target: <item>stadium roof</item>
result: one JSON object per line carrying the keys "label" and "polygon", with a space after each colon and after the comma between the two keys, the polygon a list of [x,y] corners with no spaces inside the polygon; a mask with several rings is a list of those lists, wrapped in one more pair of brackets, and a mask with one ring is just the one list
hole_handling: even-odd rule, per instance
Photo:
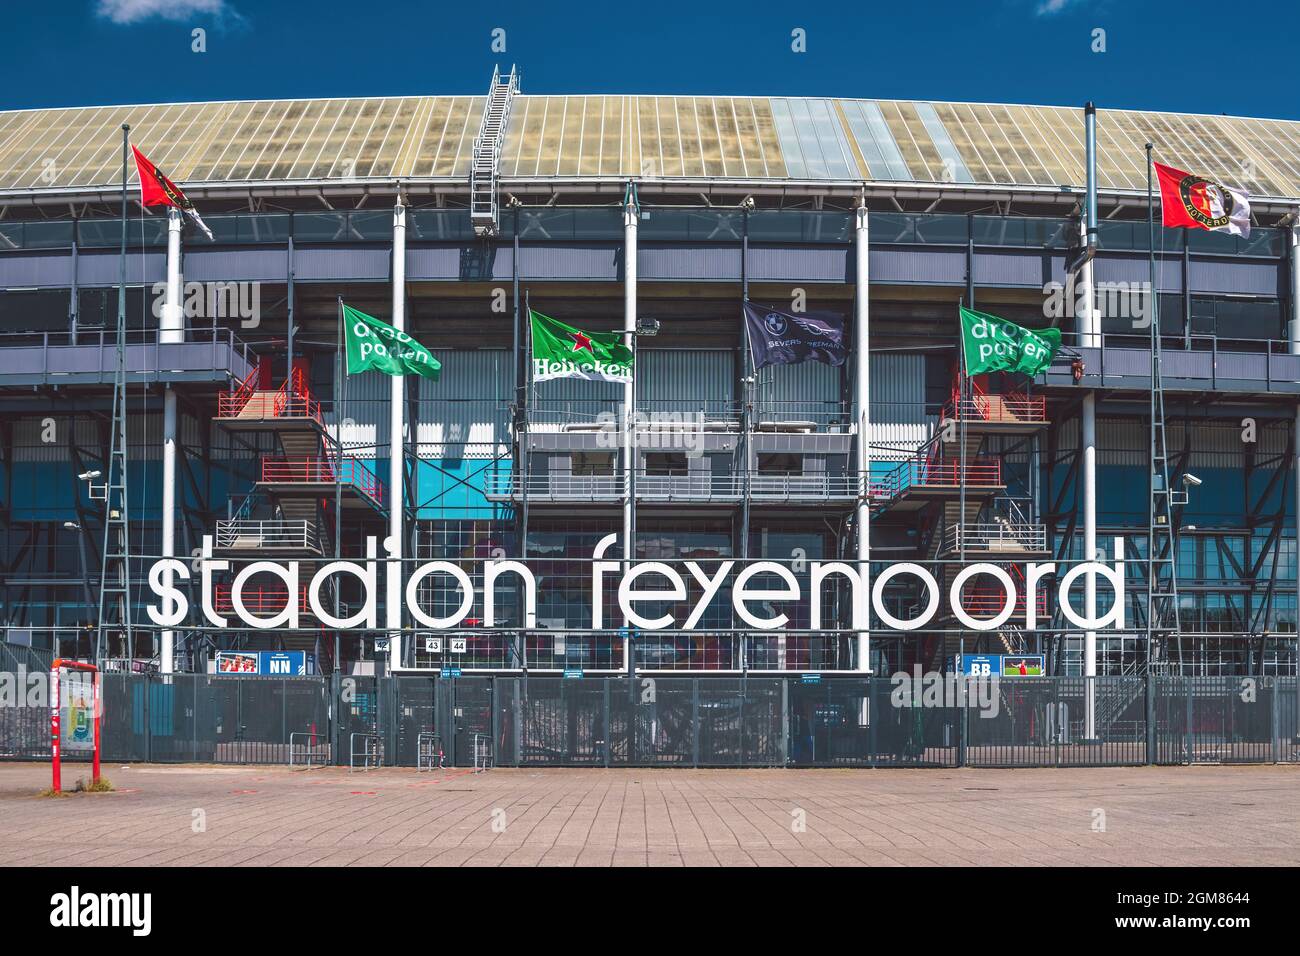
{"label": "stadium roof", "polygon": [[[1011,187],[1041,190],[1081,189],[1085,180],[1082,110],[1074,108],[825,98],[557,95],[516,95],[501,156],[500,178],[510,181],[645,179],[785,183],[861,182]],[[120,177],[120,123],[130,122],[134,141],[175,181],[195,186],[363,183],[394,180],[465,181],[485,97],[453,96],[227,102],[25,110],[0,113],[0,194],[37,191],[57,194],[113,187]],[[1300,200],[1300,122],[1220,116],[1098,110],[1099,188],[1109,191],[1145,190],[1144,142],[1153,141],[1159,161],[1222,180],[1262,199]]]}

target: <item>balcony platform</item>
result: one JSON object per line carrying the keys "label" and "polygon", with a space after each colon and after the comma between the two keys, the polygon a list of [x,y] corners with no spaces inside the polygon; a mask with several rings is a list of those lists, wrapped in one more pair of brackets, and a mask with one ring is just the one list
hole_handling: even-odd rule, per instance
{"label": "balcony platform", "polygon": [[256,489],[278,499],[325,498],[332,502],[336,487],[341,485],[341,505],[346,508],[365,508],[386,514],[384,486],[369,468],[356,459],[345,458],[337,467],[335,461],[319,458],[301,459],[263,459],[260,479],[255,484]]}
{"label": "balcony platform", "polygon": [[320,556],[322,552],[314,522],[303,520],[284,520],[231,519],[216,522],[215,550],[225,554],[236,555],[256,554],[293,557],[303,555]]}
{"label": "balcony platform", "polygon": [[[635,492],[638,507],[687,503],[708,503],[736,505],[748,498],[751,503],[813,506],[850,505],[857,499],[860,484],[855,477],[843,475],[793,475],[757,474],[750,477],[747,489],[744,475],[656,475],[636,475]],[[489,476],[485,486],[485,495],[489,501],[522,501],[526,493],[529,504],[620,503],[627,495],[629,483],[621,476],[532,475],[525,480],[517,475],[503,473]]]}
{"label": "balcony platform", "polygon": [[[115,335],[111,329],[71,333],[20,333],[0,335],[0,388],[87,386],[113,386],[118,362]],[[258,361],[246,344],[237,340],[229,329],[188,330],[185,342],[161,343],[157,332],[129,332],[124,354],[126,384],[185,384],[219,390],[246,379]]]}
{"label": "balcony platform", "polygon": [[1021,557],[1046,556],[1050,554],[1047,544],[1045,525],[1039,524],[1024,524],[981,523],[948,527],[940,543],[938,555],[945,556],[961,552],[964,546],[967,555]]}
{"label": "balcony platform", "polygon": [[[1191,349],[1161,348],[1162,382],[1164,389],[1176,392],[1201,392],[1255,396],[1300,394],[1300,355],[1288,355],[1286,342],[1260,340],[1257,349],[1249,351],[1236,339],[1233,347],[1212,338],[1193,336]],[[1102,388],[1119,391],[1149,392],[1151,387],[1151,350],[1129,341],[1136,337],[1128,336],[1113,344],[1103,335],[1103,348],[1067,344],[1037,381],[1051,388],[1061,387],[1076,390],[1081,387]],[[1083,362],[1084,370],[1079,383],[1073,380],[1072,363],[1076,357]]]}
{"label": "balcony platform", "polygon": [[1046,412],[1046,399],[1042,396],[983,394],[978,392],[958,402],[955,397],[944,409],[944,421],[954,421],[973,435],[1000,435],[1031,434],[1044,428],[1049,424]]}
{"label": "balcony platform", "polygon": [[273,390],[257,390],[244,394],[234,393],[220,397],[215,422],[230,430],[245,431],[275,432],[281,434],[297,433],[318,436],[326,434],[319,404],[309,397],[286,395],[283,389]]}
{"label": "balcony platform", "polygon": [[963,471],[957,462],[908,461],[902,464],[872,487],[872,498],[882,510],[901,511],[916,511],[935,501],[951,501],[959,499],[963,491],[963,476],[965,496],[968,500],[979,501],[994,497],[1004,492],[1006,487],[1001,478],[1001,463],[996,459],[981,459],[968,463]]}

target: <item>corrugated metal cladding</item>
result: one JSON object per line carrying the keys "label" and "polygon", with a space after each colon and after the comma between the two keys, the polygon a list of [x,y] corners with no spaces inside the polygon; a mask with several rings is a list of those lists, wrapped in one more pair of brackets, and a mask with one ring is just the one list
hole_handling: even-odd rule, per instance
{"label": "corrugated metal cladding", "polygon": [[850,246],[831,247],[791,246],[751,246],[746,267],[750,281],[830,282],[844,283],[853,281],[853,256]]}
{"label": "corrugated metal cladding", "polygon": [[435,350],[433,354],[442,364],[441,378],[436,382],[420,379],[417,434],[417,457],[433,459],[464,458],[489,458],[508,453],[510,441],[508,404],[512,401],[513,380],[512,357],[510,350],[459,351]]}
{"label": "corrugated metal cladding", "polygon": [[734,404],[736,374],[734,353],[727,350],[644,349],[638,351],[637,406],[647,410],[691,413],[703,411],[708,415],[716,415]]}
{"label": "corrugated metal cladding", "polygon": [[295,248],[294,269],[296,279],[303,281],[353,279],[386,279],[390,277],[391,251],[387,245],[358,247]]}
{"label": "corrugated metal cladding", "polygon": [[[432,350],[443,366],[439,382],[417,379],[419,391],[415,432],[419,456],[430,459],[495,456],[509,441],[509,412],[513,383],[509,350]],[[375,373],[348,376],[344,418],[352,422],[341,430],[345,448],[355,450],[360,457],[387,457],[392,378]],[[327,426],[334,429],[333,412],[325,414]],[[336,382],[335,395],[343,399]]]}
{"label": "corrugated metal cladding", "polygon": [[[605,244],[580,245],[576,244],[524,245],[520,250],[520,278],[562,279],[566,278],[619,280],[622,276],[622,246]],[[505,271],[503,275],[499,269],[493,272],[495,277],[505,278],[510,276],[509,258],[504,261]]]}
{"label": "corrugated metal cladding", "polygon": [[905,353],[885,353],[870,356],[870,432],[871,456],[874,461],[899,460],[907,457],[930,438],[937,421],[936,416],[925,414],[925,356]]}
{"label": "corrugated metal cladding", "polygon": [[265,248],[226,250],[206,249],[200,246],[188,250],[184,253],[182,265],[185,281],[264,281],[287,282],[288,268],[287,250],[283,248]]}
{"label": "corrugated metal cladding", "polygon": [[795,365],[769,366],[758,371],[755,397],[757,415],[761,421],[811,421],[824,425],[837,424],[845,422],[844,407],[841,401],[841,368],[809,360]]}
{"label": "corrugated metal cladding", "polygon": [[[354,449],[361,458],[373,457],[376,448],[382,449],[387,454],[389,430],[390,387],[391,377],[378,373],[371,373],[346,376],[346,397],[337,379],[339,372],[335,369],[335,397],[345,423],[341,431],[341,440],[345,449]],[[327,427],[334,429],[335,413],[328,411],[324,415]]]}
{"label": "corrugated metal cladding", "polygon": [[42,253],[29,254],[6,252],[0,259],[0,287],[6,288],[39,287],[70,287],[72,283],[72,257],[65,251],[51,254]]}
{"label": "corrugated metal cladding", "polygon": [[[1177,456],[1185,446],[1191,449],[1187,467],[1193,471],[1197,468],[1241,468],[1247,444],[1243,442],[1243,426],[1238,422],[1206,421],[1191,422],[1171,421],[1166,424],[1166,435],[1171,455]],[[1149,461],[1150,425],[1144,421],[1124,421],[1103,418],[1097,422],[1098,464],[1146,467]],[[1257,420],[1253,450],[1257,456],[1278,456],[1286,453],[1290,423],[1278,424]],[[1078,418],[1073,418],[1061,423],[1058,446],[1064,456],[1079,445]]]}
{"label": "corrugated metal cladding", "polygon": [[[92,252],[83,251],[77,255],[77,281],[81,287],[100,286],[116,286],[119,282],[119,256],[117,252],[98,251]],[[126,266],[128,284],[152,283],[166,280],[166,261],[165,252],[142,252],[138,250],[128,252]]]}

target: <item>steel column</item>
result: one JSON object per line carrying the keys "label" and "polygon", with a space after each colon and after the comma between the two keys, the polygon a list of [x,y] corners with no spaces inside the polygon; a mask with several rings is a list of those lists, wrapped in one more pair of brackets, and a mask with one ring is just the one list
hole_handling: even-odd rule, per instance
{"label": "steel column", "polygon": [[[1289,344],[1291,354],[1300,355],[1300,207],[1293,215],[1289,232],[1290,246],[1291,298],[1291,320],[1289,324]],[[1296,408],[1294,453],[1292,464],[1295,492],[1297,540],[1300,540],[1300,404]],[[1300,629],[1298,629],[1296,640],[1296,705],[1297,723],[1295,740],[1300,742]],[[1296,579],[1297,613],[1300,614],[1300,573]]]}
{"label": "steel column", "polygon": [[[1087,251],[1079,268],[1076,281],[1076,328],[1079,344],[1085,347],[1100,347],[1100,318],[1096,311],[1093,263],[1090,253],[1095,246],[1097,230],[1095,125],[1095,108],[1091,102],[1085,105],[1085,137],[1087,198],[1080,219],[1081,240]],[[1096,460],[1096,393],[1090,390],[1084,397],[1081,410],[1083,521],[1084,540],[1083,560],[1092,561],[1097,559]],[[1084,740],[1096,739],[1095,679],[1097,672],[1096,631],[1087,631],[1084,637],[1083,671],[1085,679],[1084,710]],[[1085,575],[1085,613],[1091,620],[1096,618],[1096,574]]]}
{"label": "steel column", "polygon": [[[404,484],[405,376],[392,376],[391,381],[390,404],[389,533],[388,548],[390,573],[387,591],[387,627],[391,629],[389,633],[389,672],[402,664],[401,563],[405,551]],[[394,209],[392,257],[392,325],[399,333],[405,330],[406,212],[399,193]]]}
{"label": "steel column", "polygon": [[[855,360],[853,387],[853,400],[857,434],[854,465],[859,483],[855,520],[857,566],[861,581],[860,587],[869,594],[870,563],[870,484],[869,305],[869,216],[863,198],[855,212],[855,304],[853,337]],[[871,671],[869,631],[857,632],[857,670],[863,672]],[[865,624],[870,626],[869,612]],[[851,611],[856,618],[856,605]]]}
{"label": "steel column", "polygon": [[[636,364],[634,359],[630,381],[624,384],[623,395],[624,425],[622,455],[622,466],[625,482],[625,493],[623,503],[623,555],[626,561],[625,572],[635,558],[635,471],[636,455],[633,435],[634,423]],[[624,205],[624,326],[627,346],[635,352],[637,308],[637,228],[639,217],[639,207],[634,184],[629,184]],[[634,674],[635,666],[630,622],[624,621],[624,666],[630,678]]]}
{"label": "steel column", "polygon": [[[164,558],[175,558],[177,407],[177,394],[169,384],[164,391],[161,550]],[[184,341],[184,326],[181,302],[181,250],[182,216],[180,209],[168,207],[168,226],[165,299],[161,313],[159,341],[163,343],[178,343]],[[160,632],[160,673],[174,672],[175,632],[169,629]],[[169,567],[163,574],[162,582],[165,588],[173,587],[173,574]]]}

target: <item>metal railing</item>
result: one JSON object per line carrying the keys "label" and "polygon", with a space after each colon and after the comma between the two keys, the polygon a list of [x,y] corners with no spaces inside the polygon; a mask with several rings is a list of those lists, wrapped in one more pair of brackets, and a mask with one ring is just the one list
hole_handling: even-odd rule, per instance
{"label": "metal railing", "polygon": [[446,768],[445,755],[439,733],[422,732],[417,735],[417,769],[421,771]]}
{"label": "metal railing", "polygon": [[296,766],[307,769],[313,766],[326,766],[331,763],[332,749],[327,735],[314,731],[309,732],[295,732],[290,734],[289,765],[290,769]]}
{"label": "metal railing", "polygon": [[[807,501],[850,500],[858,497],[861,482],[853,475],[756,473],[720,475],[705,472],[672,474],[641,471],[634,476],[637,501],[709,500],[720,501],[740,501],[747,495],[756,501]],[[591,475],[539,474],[521,475],[502,471],[488,474],[485,479],[485,492],[488,497],[505,498],[527,495],[531,498],[558,500],[617,500],[627,495],[628,484],[623,474]]]}
{"label": "metal railing", "polygon": [[[871,212],[872,245],[914,245],[965,246],[969,237],[977,247],[1064,249],[1077,233],[1077,222],[1066,218],[925,213]],[[214,234],[214,245],[285,244],[290,236],[301,242],[390,241],[391,212],[365,209],[225,214],[209,214],[204,218]],[[9,220],[0,222],[0,251],[70,248],[75,240],[81,248],[116,248],[120,234],[120,219],[92,218],[76,220]],[[852,213],[836,210],[758,209],[748,213],[750,241],[809,243],[843,245],[853,241]],[[558,206],[521,209],[520,233],[531,238],[620,240],[623,234],[619,209],[606,206]],[[647,205],[654,214],[640,225],[645,238],[672,241],[739,241],[743,228],[739,210]],[[1199,231],[1170,230],[1163,244],[1167,254],[1182,251],[1184,239],[1193,255],[1222,255],[1276,259],[1285,253],[1285,229],[1253,226],[1249,239]],[[413,238],[445,241],[473,239],[468,208],[412,210],[411,216],[420,225]],[[1145,251],[1148,245],[1146,221],[1104,221],[1098,225],[1102,250]],[[146,244],[153,247],[166,245],[166,219],[147,220]],[[500,224],[503,236],[513,235],[511,216]],[[534,220],[546,217],[540,228]],[[208,247],[204,239],[195,248]]]}
{"label": "metal railing", "polygon": [[[634,413],[636,430],[663,430],[671,428],[701,431],[735,431],[741,419],[744,403],[733,398],[722,398],[704,395],[697,398],[663,399],[637,398]],[[808,431],[844,428],[852,421],[851,404],[838,400],[789,400],[764,398],[762,385],[756,388],[751,407],[751,426],[754,431],[769,431],[781,427],[801,426]],[[529,421],[536,425],[559,425],[566,430],[588,429],[600,426],[617,429],[622,427],[621,395],[605,398],[563,399],[534,398],[527,410]]]}
{"label": "metal railing", "polygon": [[[1209,334],[1161,335],[1162,380],[1167,386],[1202,387],[1211,390],[1223,388],[1260,387],[1266,392],[1300,393],[1300,356],[1291,354],[1291,344],[1288,340],[1233,338]],[[1068,375],[1073,381],[1075,360],[1082,361],[1082,382],[1097,387],[1150,387],[1150,359],[1149,332],[1136,333],[1063,333],[1063,346],[1044,375],[1047,380],[1058,383]]]}
{"label": "metal railing", "polygon": [[933,486],[956,487],[964,481],[967,486],[986,487],[1002,486],[1001,460],[993,458],[972,458],[963,469],[960,461],[949,461],[937,462],[921,459],[904,462],[878,482],[873,484],[872,494],[888,499],[895,497],[908,490]]}
{"label": "metal railing", "polygon": [[[351,733],[349,743],[349,773],[360,769],[364,771],[376,767],[383,767],[384,749],[383,741],[380,735],[364,733]],[[358,759],[362,760],[361,765],[358,769]]]}
{"label": "metal railing", "polygon": [[216,547],[225,550],[296,549],[307,550],[316,548],[317,544],[315,523],[305,519],[299,520],[269,519],[233,519],[216,521]]}
{"label": "metal railing", "polygon": [[[39,378],[42,383],[57,384],[70,378],[93,375],[113,377],[117,366],[116,334],[111,328],[53,332],[0,332],[0,376],[11,375]],[[256,365],[257,357],[246,343],[238,339],[230,328],[212,327],[185,329],[183,341],[166,343],[157,330],[130,330],[126,337],[126,375],[131,382],[163,381],[167,372],[218,372],[225,370],[235,377],[245,377]]]}
{"label": "metal railing", "polygon": [[492,768],[494,759],[493,746],[493,741],[490,736],[476,733],[473,737],[473,748],[474,770],[476,774]]}
{"label": "metal railing", "polygon": [[378,502],[383,500],[384,485],[367,466],[357,459],[344,458],[341,463],[325,457],[297,459],[262,459],[260,481],[276,483],[323,483],[332,484],[336,482],[353,485],[358,491]]}
{"label": "metal railing", "polygon": [[1017,394],[987,394],[977,392],[964,398],[954,395],[944,409],[944,419],[974,421],[1001,424],[1047,424],[1046,397]]}
{"label": "metal railing", "polygon": [[[241,592],[241,601],[246,610],[256,613],[278,613],[284,610],[288,603],[288,593],[285,587],[246,587]],[[213,607],[219,614],[226,615],[234,612],[233,589],[230,584],[219,583],[213,587]],[[310,608],[306,585],[299,589],[299,613],[310,613]]]}
{"label": "metal railing", "polygon": [[1045,524],[1021,524],[1006,522],[949,525],[944,531],[943,548],[950,551],[960,550],[988,552],[1042,552],[1047,550],[1047,540]]}

